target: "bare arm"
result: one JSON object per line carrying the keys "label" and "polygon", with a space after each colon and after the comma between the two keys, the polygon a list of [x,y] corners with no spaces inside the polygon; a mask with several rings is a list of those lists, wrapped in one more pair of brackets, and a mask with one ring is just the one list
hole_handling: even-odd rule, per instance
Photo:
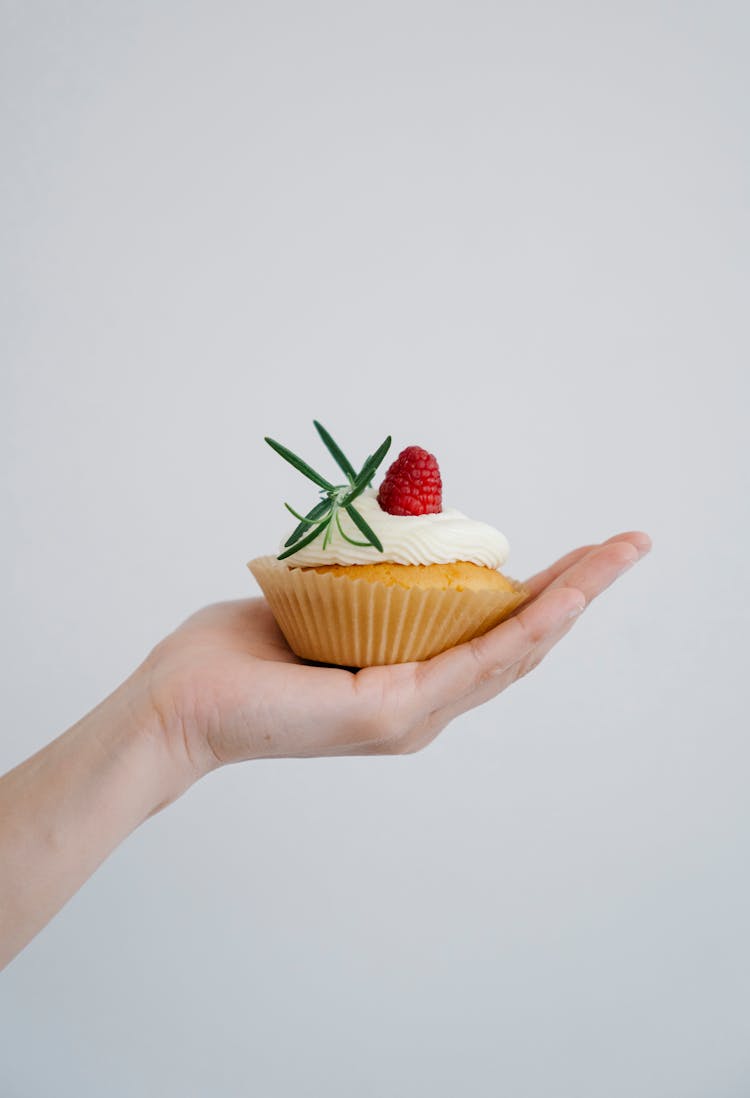
{"label": "bare arm", "polygon": [[191,776],[181,772],[180,759],[171,756],[146,700],[139,672],[68,731],[0,779],[0,968],[9,961],[50,919],[128,833],[178,795],[190,784]]}

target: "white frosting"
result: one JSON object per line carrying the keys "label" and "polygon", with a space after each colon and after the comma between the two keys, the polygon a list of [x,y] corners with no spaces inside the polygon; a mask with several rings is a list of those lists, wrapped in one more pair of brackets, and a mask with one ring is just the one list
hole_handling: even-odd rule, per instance
{"label": "white frosting", "polygon": [[[371,546],[353,546],[343,538],[335,524],[328,547],[323,549],[323,532],[310,544],[284,560],[290,566],[311,566],[331,564],[350,565],[384,562],[416,564],[448,563],[466,561],[496,569],[503,565],[509,555],[509,545],[504,535],[490,525],[472,520],[457,510],[447,509],[439,513],[416,516],[396,516],[383,511],[377,502],[375,490],[370,489],[357,499],[354,505],[382,542],[383,553]],[[363,541],[364,537],[344,511],[338,513],[345,533],[355,541]],[[282,543],[278,553],[284,552]]]}

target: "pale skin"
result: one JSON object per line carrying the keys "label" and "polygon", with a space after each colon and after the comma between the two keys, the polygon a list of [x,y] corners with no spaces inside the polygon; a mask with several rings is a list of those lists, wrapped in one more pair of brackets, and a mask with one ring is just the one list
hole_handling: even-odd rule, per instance
{"label": "pale skin", "polygon": [[581,547],[527,581],[532,597],[514,616],[484,636],[424,662],[352,671],[303,664],[288,648],[264,600],[247,599],[213,605],[199,611],[155,647],[140,667],[109,697],[65,733],[0,779],[0,968],[6,964],[38,933],[120,842],[144,820],[164,808],[210,771],[229,763],[266,758],[413,753],[427,746],[455,716],[486,702],[533,669],[573,625],[587,605],[650,550],[646,534],[629,531],[596,546]]}

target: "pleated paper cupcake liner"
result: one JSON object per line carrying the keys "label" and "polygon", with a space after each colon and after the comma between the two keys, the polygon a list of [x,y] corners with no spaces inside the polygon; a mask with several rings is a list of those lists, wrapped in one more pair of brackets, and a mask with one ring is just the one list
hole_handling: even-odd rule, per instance
{"label": "pleated paper cupcake liner", "polygon": [[260,586],[292,651],[302,659],[356,668],[424,660],[484,633],[509,616],[527,598],[527,590],[515,580],[511,591],[408,588],[288,566],[271,555],[250,560],[248,566]]}

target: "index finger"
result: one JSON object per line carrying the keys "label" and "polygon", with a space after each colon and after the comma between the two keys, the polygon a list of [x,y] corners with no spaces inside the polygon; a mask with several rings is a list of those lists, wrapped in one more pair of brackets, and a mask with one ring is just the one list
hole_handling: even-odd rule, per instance
{"label": "index finger", "polygon": [[601,543],[584,546],[571,551],[551,565],[537,573],[524,582],[524,586],[529,590],[531,599],[535,597],[551,583],[570,567],[603,546],[612,544],[616,542],[625,542],[633,546],[642,557],[651,548],[651,540],[645,533],[638,531],[630,531],[615,535]]}
{"label": "index finger", "polygon": [[416,667],[416,679],[418,690],[432,710],[456,703],[496,675],[499,680],[508,668],[521,661],[537,647],[548,641],[624,571],[641,558],[641,553],[634,543],[615,539],[592,550],[566,568],[530,602],[524,604],[516,614],[482,636],[439,655]]}
{"label": "index finger", "polygon": [[582,592],[567,586],[543,592],[539,597],[508,619],[484,635],[447,651],[416,666],[416,686],[423,705],[428,705],[431,710],[440,709],[463,698],[492,676],[499,676],[585,608],[586,600]]}

